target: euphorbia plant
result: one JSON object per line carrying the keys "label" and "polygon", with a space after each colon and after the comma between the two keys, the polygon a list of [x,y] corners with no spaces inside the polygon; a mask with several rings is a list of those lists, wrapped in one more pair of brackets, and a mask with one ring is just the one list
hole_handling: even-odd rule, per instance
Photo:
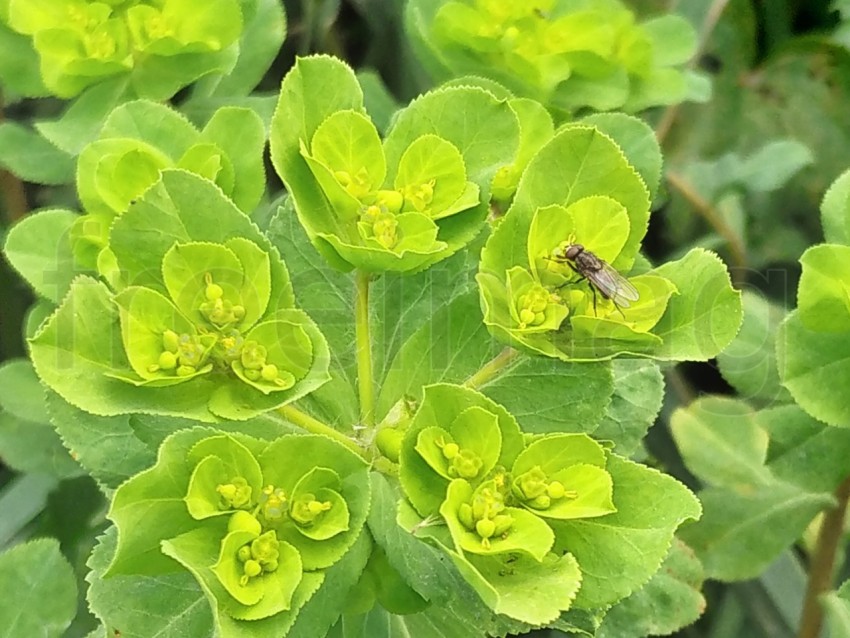
{"label": "euphorbia plant", "polygon": [[[654,595],[652,582],[665,560],[674,565],[684,549],[673,537],[680,525],[701,515],[700,503],[680,482],[629,458],[660,404],[661,381],[655,359],[710,359],[732,339],[740,321],[740,301],[717,257],[703,250],[655,268],[639,255],[661,156],[648,128],[627,116],[585,120],[557,131],[539,104],[470,84],[436,88],[397,113],[382,138],[363,105],[363,93],[353,70],[332,57],[303,57],[284,79],[270,130],[271,159],[287,189],[262,230],[244,213],[254,205],[251,176],[261,149],[228,144],[215,132],[220,120],[256,122],[238,109],[220,110],[200,132],[146,101],[126,104],[79,160],[79,190],[110,224],[89,253],[77,250],[76,269],[89,269],[55,294],[59,306],[33,330],[30,343],[35,370],[47,388],[55,425],[84,468],[109,491],[111,528],[91,556],[89,602],[106,627],[131,635],[154,635],[164,628],[196,636],[346,636],[347,626],[375,617],[416,637],[503,635],[545,626],[592,634],[613,609],[628,609],[631,596]],[[575,275],[558,253],[578,242],[632,282],[640,298],[619,311]],[[21,255],[29,227],[20,225],[6,245],[24,275],[38,278]],[[179,150],[149,135],[164,120],[187,134]],[[637,385],[655,407],[627,415],[622,409]],[[142,176],[127,174],[131,157],[149,168]],[[131,113],[138,134],[120,124]],[[165,586],[182,592],[173,600],[162,594]],[[91,444],[108,431],[101,449]]]}

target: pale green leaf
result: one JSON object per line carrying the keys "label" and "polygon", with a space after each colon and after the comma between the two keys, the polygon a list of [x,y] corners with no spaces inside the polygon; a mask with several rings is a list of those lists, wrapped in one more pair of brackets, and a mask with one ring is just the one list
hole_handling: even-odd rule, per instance
{"label": "pale green leaf", "polygon": [[[631,594],[646,583],[659,568],[670,547],[675,530],[687,519],[697,519],[702,514],[699,502],[689,490],[675,479],[652,469],[612,455],[608,461],[606,469],[610,472],[614,484],[613,499],[617,512],[597,518],[569,521],[549,521],[556,533],[556,550],[572,552],[580,565],[584,581],[574,604],[579,608],[590,609],[612,604]],[[659,502],[664,502],[665,508],[656,507]]]}
{"label": "pale green leaf", "polygon": [[6,584],[4,596],[0,600],[0,635],[4,638],[59,638],[70,624],[76,614],[76,580],[71,566],[59,551],[59,544],[56,540],[44,538],[18,545],[0,554],[0,580]]}
{"label": "pale green leaf", "polygon": [[74,160],[72,156],[64,152],[36,133],[16,123],[7,121],[0,124],[0,164],[22,180],[39,184],[57,185],[70,183],[73,179]]}
{"label": "pale green leaf", "polygon": [[718,366],[722,375],[744,398],[766,404],[776,401],[787,401],[791,398],[787,390],[780,385],[775,352],[775,336],[785,314],[785,310],[753,292],[748,291],[743,294],[743,321],[740,332],[725,349],[717,355]]}
{"label": "pale green leaf", "polygon": [[834,492],[842,481],[850,474],[847,463],[850,453],[850,429],[829,426],[813,418],[796,405],[791,404],[762,410],[755,414],[756,421],[770,436],[767,467],[775,476],[812,492]]}
{"label": "pale green leaf", "polygon": [[705,567],[707,577],[725,581],[745,580],[756,577],[787,547],[799,538],[817,513],[834,505],[834,500],[830,494],[808,492],[788,483],[774,482],[767,485],[740,491],[719,487],[704,490],[699,494],[704,510],[703,518],[697,523],[682,530],[681,536],[694,550]]}
{"label": "pale green leaf", "polygon": [[850,171],[846,171],[834,181],[824,196],[821,205],[821,217],[826,241],[834,244],[850,245]]}
{"label": "pale green leaf", "polygon": [[768,449],[768,434],[757,424],[753,410],[743,401],[718,397],[705,397],[695,401],[684,408],[680,408],[671,416],[670,426],[673,437],[687,467],[695,476],[708,485],[736,488],[769,484],[772,480],[771,474],[764,466]]}
{"label": "pale green leaf", "polygon": [[606,615],[597,638],[642,638],[647,635],[668,635],[696,621],[704,613],[706,601],[701,592],[704,577],[701,564],[690,548],[679,540],[675,540],[661,568],[646,585],[612,608]]}
{"label": "pale green leaf", "polygon": [[604,415],[597,428],[593,432],[594,437],[600,440],[608,440],[614,443],[614,451],[623,456],[630,456],[637,448],[660,411],[664,394],[664,380],[657,363],[638,359],[615,359],[610,364],[613,377],[613,394]]}
{"label": "pale green leaf", "polygon": [[797,404],[814,417],[831,425],[850,427],[850,406],[841,392],[836,392],[835,388],[850,382],[850,341],[845,333],[816,332],[806,328],[798,311],[792,311],[784,321],[777,332],[777,361],[783,385],[789,390]]}

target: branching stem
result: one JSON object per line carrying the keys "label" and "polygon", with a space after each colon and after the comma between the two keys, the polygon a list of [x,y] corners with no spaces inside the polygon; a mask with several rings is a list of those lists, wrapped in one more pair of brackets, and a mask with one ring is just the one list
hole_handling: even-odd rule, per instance
{"label": "branching stem", "polygon": [[370,275],[362,271],[357,271],[355,276],[356,286],[355,311],[356,335],[356,351],[358,374],[358,385],[360,405],[361,424],[373,429],[375,424],[373,376],[370,326],[369,313],[369,291]]}
{"label": "branching stem", "polygon": [[329,437],[342,444],[362,457],[366,458],[366,452],[352,439],[328,425],[303,412],[294,406],[287,405],[278,408],[278,413],[289,422],[313,434],[321,434]]}
{"label": "branching stem", "polygon": [[470,388],[476,389],[484,385],[501,374],[521,353],[509,347],[505,347],[499,354],[484,365],[475,373],[466,380],[463,385]]}
{"label": "branching stem", "polygon": [[[707,12],[701,27],[697,49],[687,66],[692,69],[700,58],[723,12],[730,0],[714,0]],[[663,143],[678,115],[680,102],[667,107],[656,126],[656,134],[659,144]]]}
{"label": "branching stem", "polygon": [[747,271],[747,261],[746,248],[741,239],[726,222],[715,208],[697,192],[687,180],[676,172],[670,171],[666,175],[669,185],[679,192],[691,205],[694,209],[728,244],[733,267],[732,276],[732,283],[739,287]]}
{"label": "branching stem", "polygon": [[850,499],[850,476],[836,490],[835,496],[838,502],[837,506],[825,513],[810,563],[807,588],[802,611],[798,638],[816,638],[820,636],[823,623],[823,610],[819,599],[821,595],[832,589],[836,554],[842,538],[844,523]]}

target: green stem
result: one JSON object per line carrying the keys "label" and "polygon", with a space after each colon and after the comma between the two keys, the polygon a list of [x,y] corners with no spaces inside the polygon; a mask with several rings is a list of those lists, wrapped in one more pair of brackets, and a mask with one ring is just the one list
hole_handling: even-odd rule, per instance
{"label": "green stem", "polygon": [[509,347],[505,347],[498,355],[488,362],[481,368],[464,382],[464,386],[476,389],[486,384],[501,374],[516,358],[520,356],[519,352]]}
{"label": "green stem", "polygon": [[355,277],[356,287],[355,310],[356,334],[356,350],[358,373],[358,385],[360,404],[360,414],[362,425],[373,428],[375,424],[371,341],[369,315],[369,284],[370,274],[358,270]]}
{"label": "green stem", "polygon": [[798,638],[816,638],[820,636],[823,623],[823,609],[819,599],[821,595],[832,589],[836,555],[843,535],[844,523],[850,499],[850,476],[837,489],[835,495],[838,505],[824,514],[819,532],[817,542],[812,555]]}
{"label": "green stem", "polygon": [[291,423],[311,433],[324,435],[329,437],[342,444],[362,457],[366,459],[366,453],[355,441],[328,425],[303,412],[294,406],[286,405],[281,407],[277,410],[280,415]]}

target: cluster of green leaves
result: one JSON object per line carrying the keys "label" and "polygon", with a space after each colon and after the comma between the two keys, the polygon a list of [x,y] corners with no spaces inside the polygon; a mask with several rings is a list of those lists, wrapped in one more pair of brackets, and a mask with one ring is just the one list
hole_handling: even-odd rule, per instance
{"label": "cluster of green leaves", "polygon": [[847,459],[850,454],[850,431],[846,401],[835,389],[848,374],[846,359],[849,310],[847,292],[847,231],[850,214],[850,173],[845,173],[833,184],[822,202],[822,222],[828,243],[811,247],[801,258],[803,274],[799,284],[797,309],[789,312],[752,293],[744,296],[745,318],[741,332],[718,360],[722,374],[743,398],[704,397],[672,415],[671,429],[687,467],[706,487],[698,494],[706,512],[701,520],[681,534],[702,560],[708,576],[728,582],[756,577],[787,548],[803,537],[817,515],[837,504],[833,493],[848,477]]}
{"label": "cluster of green leaves", "polygon": [[[679,260],[652,269],[643,261],[636,265],[640,244],[647,230],[650,204],[657,182],[654,166],[661,166],[658,146],[646,141],[653,134],[623,116],[610,116],[600,121],[612,135],[630,140],[629,154],[589,120],[565,126],[540,149],[528,165],[509,208],[484,247],[478,276],[486,324],[493,334],[510,345],[542,355],[569,360],[605,359],[625,353],[669,360],[706,360],[721,351],[734,336],[741,321],[739,294],[731,288],[726,270],[716,256],[703,250],[693,250]],[[575,242],[618,270],[635,274],[628,280],[640,296],[623,313],[611,295],[600,294],[591,282],[578,286],[583,277],[565,257],[566,249]]]}
{"label": "cluster of green leaves", "polygon": [[[210,422],[219,418],[243,419],[293,400],[324,383],[329,359],[326,342],[305,313],[295,308],[289,274],[273,246],[213,182],[177,168],[163,171],[158,181],[111,226],[108,243],[97,258],[98,273],[109,285],[83,274],[70,282],[58,308],[31,341],[31,355],[39,376],[69,402],[93,414],[110,415],[138,412],[184,416]],[[9,237],[7,250],[25,255],[29,237],[45,224],[55,227],[55,211],[32,216]],[[128,186],[121,171],[111,174],[113,191],[138,187],[132,175]],[[37,265],[24,263],[21,273],[37,281],[44,273]],[[70,228],[87,219],[65,214],[59,220]],[[157,229],[142,245],[137,238],[149,229]],[[68,243],[68,236],[60,233],[59,240]],[[156,106],[152,117],[161,115]]]}
{"label": "cluster of green leaves", "polygon": [[[225,73],[233,68],[239,53],[239,42],[244,22],[251,18],[258,3],[235,0],[218,0],[205,4],[200,12],[196,3],[184,0],[95,2],[80,0],[5,0],[0,13],[4,48],[15,48],[17,70],[29,70],[20,78],[4,72],[3,79],[25,94],[36,95],[51,94],[66,98],[75,96],[88,87],[113,76],[128,75],[135,95],[159,99],[168,98],[184,86],[210,73]],[[37,68],[41,75],[31,72]]]}
{"label": "cluster of green leaves", "polygon": [[[663,385],[656,361],[712,358],[732,339],[741,320],[741,301],[717,256],[701,249],[654,269],[639,253],[661,173],[661,155],[650,128],[629,115],[596,115],[558,128],[544,105],[486,80],[465,80],[436,88],[390,116],[366,112],[363,81],[343,62],[327,56],[302,57],[284,79],[274,110],[211,106],[203,97],[245,95],[257,82],[237,53],[266,58],[243,38],[269,15],[269,2],[211,2],[190,26],[186,2],[12,2],[0,43],[25,43],[48,88],[59,96],[86,91],[60,121],[39,127],[56,147],[51,156],[73,161],[83,214],[56,208],[32,214],[9,233],[5,249],[11,263],[42,298],[26,327],[32,362],[0,368],[3,378],[21,386],[46,385],[49,413],[3,400],[1,417],[11,424],[50,422],[76,457],[55,470],[75,476],[84,468],[111,499],[110,528],[91,555],[88,600],[105,627],[135,636],[164,632],[229,637],[342,635],[379,623],[418,636],[506,635],[545,625],[590,636],[674,629],[694,619],[701,609],[699,566],[674,533],[702,513],[694,494],[673,478],[630,460],[660,408]],[[655,43],[682,25],[675,17],[636,25],[631,12],[614,1],[594,8],[542,6],[526,19],[566,37],[596,19],[614,20],[607,32],[530,60],[522,44],[514,62],[541,74],[529,85],[502,78],[511,89],[567,111],[590,107],[635,109],[681,96],[686,77],[674,67],[692,50],[692,32],[662,51]],[[639,299],[619,309],[570,269],[564,250],[575,241],[630,279]],[[435,15],[435,44],[457,37],[463,11],[502,11],[497,5],[450,3]],[[288,190],[286,199],[262,206],[264,119],[268,115],[272,161]],[[160,99],[211,71],[219,75],[196,84],[183,108],[199,123],[145,98]],[[647,601],[662,610],[653,625],[634,623]],[[109,115],[102,124],[85,111],[94,102]]]}
{"label": "cluster of green leaves", "polygon": [[369,477],[365,460],[338,443],[317,435],[289,435],[267,442],[239,434],[227,434],[207,429],[194,429],[177,432],[162,443],[156,465],[121,485],[113,498],[110,516],[116,523],[118,538],[113,560],[99,577],[139,574],[154,576],[185,568],[197,579],[210,603],[218,630],[222,636],[285,634],[304,605],[324,583],[328,569],[352,549],[361,557],[368,551],[368,540],[363,531],[369,504]]}
{"label": "cluster of green leaves", "polygon": [[688,20],[670,14],[637,23],[635,13],[619,0],[593,1],[538,0],[522,3],[506,3],[495,0],[415,0],[407,4],[405,25],[421,60],[436,79],[445,80],[464,75],[480,75],[501,82],[519,95],[533,98],[554,109],[571,113],[581,109],[639,111],[654,105],[675,103],[687,99],[705,99],[707,91],[707,82],[694,72],[677,68],[692,57],[696,47],[696,35]]}

